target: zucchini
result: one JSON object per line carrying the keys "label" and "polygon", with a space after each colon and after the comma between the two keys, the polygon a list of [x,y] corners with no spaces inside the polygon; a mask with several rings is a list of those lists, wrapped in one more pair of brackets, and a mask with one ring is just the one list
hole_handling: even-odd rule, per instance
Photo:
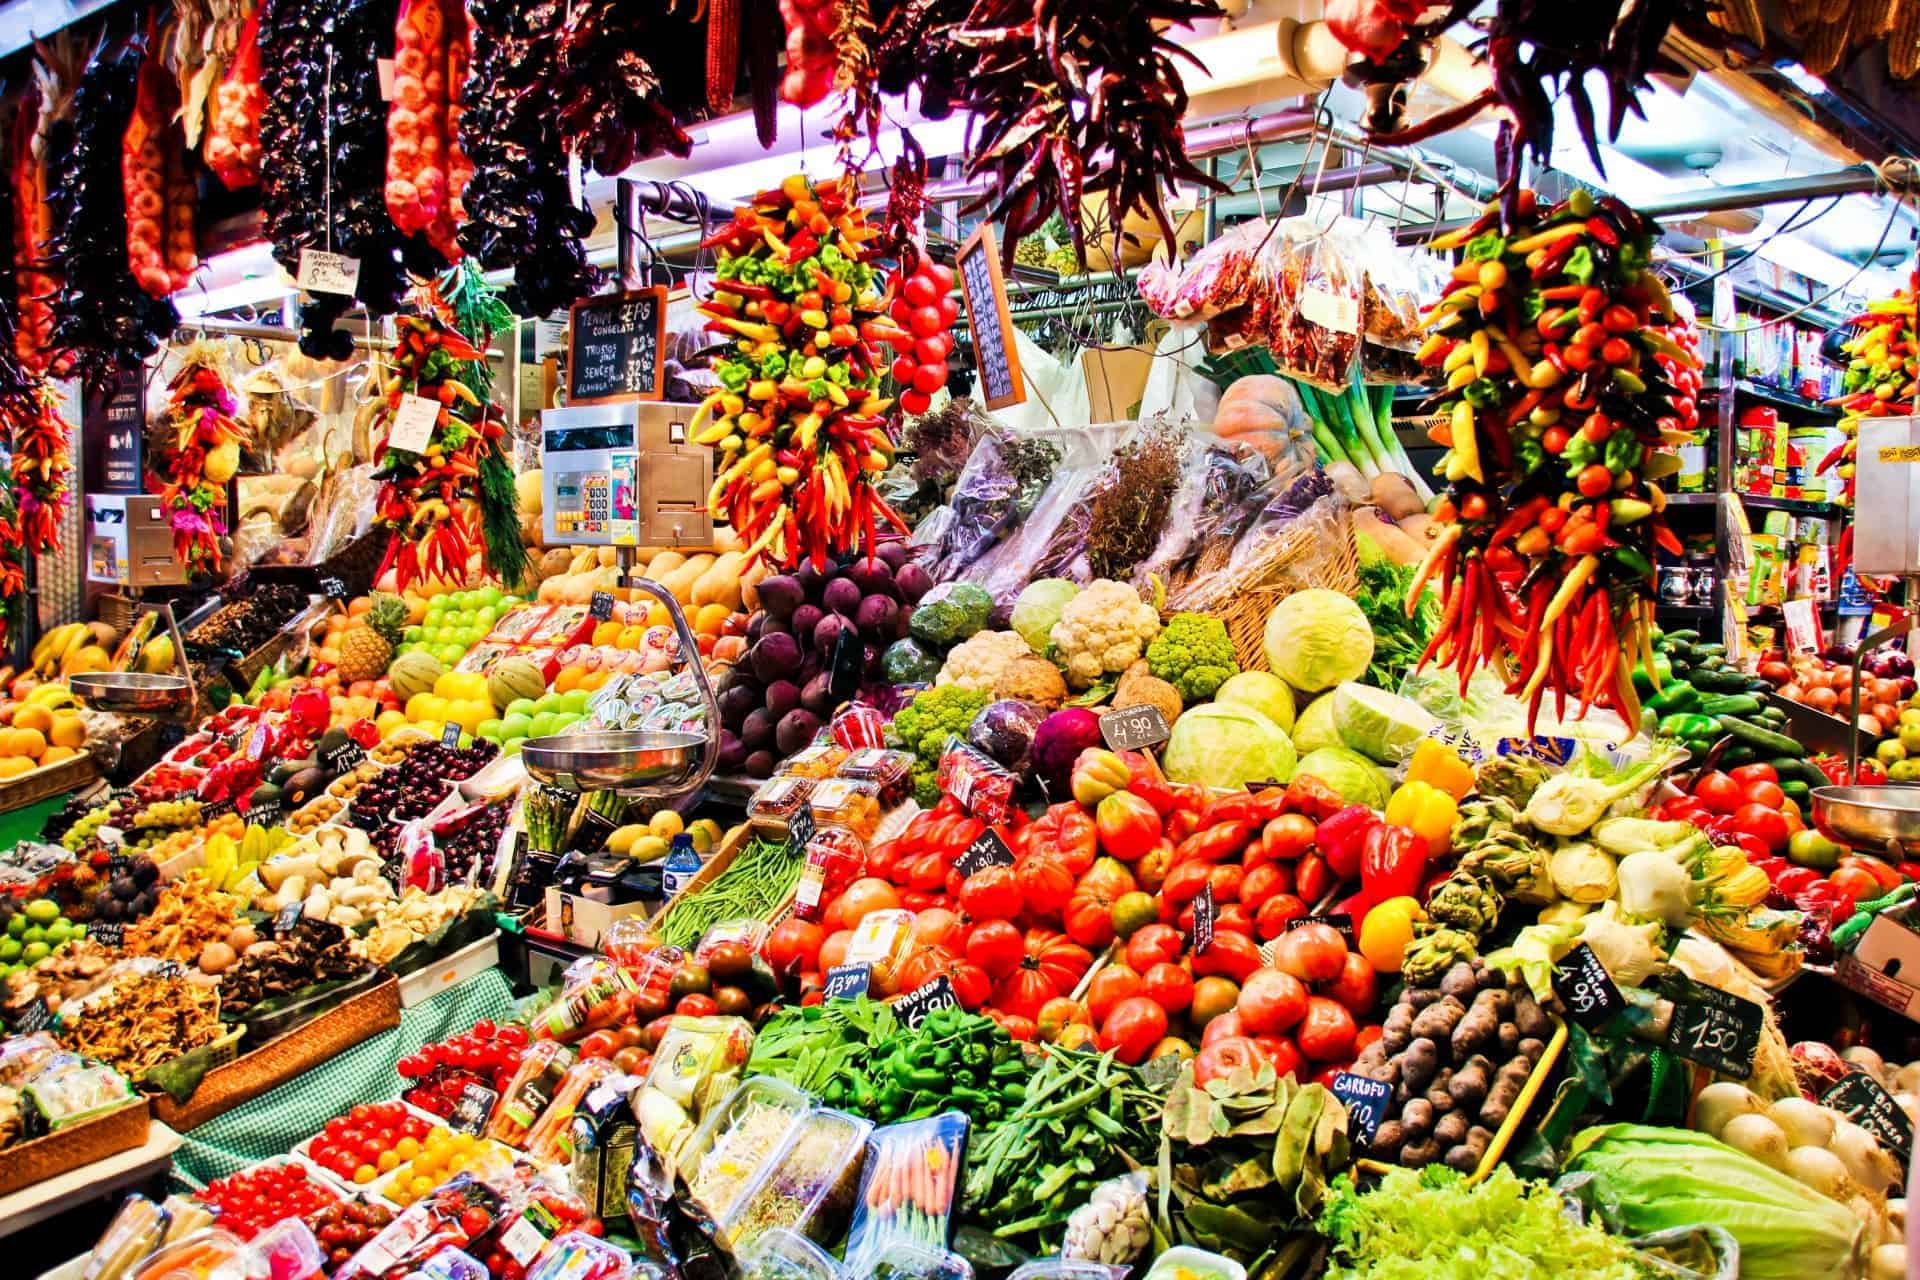
{"label": "zucchini", "polygon": [[1805,748],[1794,739],[1753,724],[1731,715],[1722,714],[1717,717],[1723,728],[1742,743],[1767,752],[1771,756],[1805,756]]}
{"label": "zucchini", "polygon": [[1698,709],[1705,714],[1715,716],[1727,715],[1751,717],[1758,715],[1762,709],[1758,700],[1748,693],[1733,694],[1717,694],[1702,698]]}
{"label": "zucchini", "polygon": [[1761,721],[1778,729],[1782,729],[1790,724],[1790,720],[1786,712],[1778,706],[1773,704],[1767,704],[1762,706],[1756,718]]}
{"label": "zucchini", "polygon": [[1807,759],[1791,756],[1778,756],[1769,760],[1784,786],[1789,779],[1800,781],[1810,788],[1830,785],[1830,781],[1822,771]]}
{"label": "zucchini", "polygon": [[1698,644],[1695,649],[1704,657],[1724,657],[1726,653],[1726,646],[1721,643],[1713,643],[1709,644]]}
{"label": "zucchini", "polygon": [[1662,636],[1668,641],[1674,643],[1693,644],[1699,642],[1702,634],[1696,629],[1684,628],[1668,631],[1663,631]]}

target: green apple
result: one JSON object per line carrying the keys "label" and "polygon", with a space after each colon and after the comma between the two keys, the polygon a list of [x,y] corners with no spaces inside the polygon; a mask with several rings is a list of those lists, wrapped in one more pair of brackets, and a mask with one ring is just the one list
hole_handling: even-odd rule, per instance
{"label": "green apple", "polygon": [[1920,753],[1920,723],[1901,723],[1898,728],[1898,740],[1910,755]]}
{"label": "green apple", "polygon": [[576,689],[559,696],[559,710],[577,715],[587,712],[592,691]]}
{"label": "green apple", "polygon": [[553,725],[552,732],[556,734],[562,733],[571,726],[583,718],[581,714],[570,712],[553,713]]}
{"label": "green apple", "polygon": [[504,741],[531,736],[532,716],[523,712],[512,712],[501,719],[499,738]]}
{"label": "green apple", "polygon": [[60,916],[59,904],[48,898],[38,898],[27,903],[24,910],[30,922],[40,924],[49,924]]}
{"label": "green apple", "polygon": [[1904,783],[1920,781],[1920,760],[1903,759],[1889,766],[1887,770],[1890,781]]}
{"label": "green apple", "polygon": [[1896,737],[1884,739],[1875,746],[1874,751],[1875,758],[1885,767],[1907,759],[1907,750],[1900,739]]}
{"label": "green apple", "polygon": [[504,710],[504,715],[508,717],[517,716],[530,716],[537,713],[539,709],[533,700],[525,698],[518,698],[509,703]]}
{"label": "green apple", "polygon": [[525,738],[517,737],[505,742],[501,749],[504,756],[517,756],[521,753]]}
{"label": "green apple", "polygon": [[556,715],[552,712],[541,712],[532,718],[528,736],[536,738],[551,736],[556,732]]}
{"label": "green apple", "polygon": [[474,731],[476,736],[497,743],[502,739],[503,720],[496,718],[482,720]]}
{"label": "green apple", "polygon": [[18,939],[10,937],[0,938],[0,961],[10,962],[18,959],[23,949],[23,945]]}

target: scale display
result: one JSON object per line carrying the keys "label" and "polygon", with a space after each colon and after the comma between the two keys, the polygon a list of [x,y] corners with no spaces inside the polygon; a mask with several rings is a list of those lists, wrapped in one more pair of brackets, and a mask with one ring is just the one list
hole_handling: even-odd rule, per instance
{"label": "scale display", "polygon": [[652,402],[627,402],[548,409],[542,415],[543,536],[548,544],[603,546],[709,546],[713,540],[712,522],[703,508],[712,480],[712,450],[687,443],[686,427],[697,406]]}

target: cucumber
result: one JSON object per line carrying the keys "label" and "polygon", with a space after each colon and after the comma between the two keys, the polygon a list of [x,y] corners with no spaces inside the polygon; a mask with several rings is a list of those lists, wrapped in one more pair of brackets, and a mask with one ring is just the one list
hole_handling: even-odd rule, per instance
{"label": "cucumber", "polygon": [[1719,643],[1700,644],[1695,647],[1702,656],[1724,657],[1726,653],[1726,645]]}
{"label": "cucumber", "polygon": [[1779,777],[1783,786],[1791,779],[1801,782],[1810,788],[1831,785],[1826,775],[1816,766],[1806,759],[1792,756],[1778,756],[1769,760]]}
{"label": "cucumber", "polygon": [[1716,716],[1726,715],[1751,717],[1759,714],[1761,710],[1760,702],[1749,693],[1718,694],[1702,698],[1698,710],[1705,714]]}
{"label": "cucumber", "polygon": [[1734,670],[1696,668],[1689,677],[1689,681],[1705,693],[1739,694],[1748,692],[1749,682],[1744,674]]}
{"label": "cucumber", "polygon": [[1722,753],[1719,764],[1722,769],[1730,768],[1753,762],[1758,757],[1755,748],[1743,742],[1735,742]]}
{"label": "cucumber", "polygon": [[1762,706],[1756,718],[1760,721],[1778,728],[1782,728],[1790,724],[1790,719],[1783,709],[1774,704],[1767,704]]}
{"label": "cucumber", "polygon": [[1759,750],[1764,750],[1771,756],[1805,756],[1805,748],[1794,739],[1748,722],[1731,715],[1722,714],[1717,717],[1723,728],[1741,742]]}
{"label": "cucumber", "polygon": [[1662,632],[1663,638],[1670,642],[1691,644],[1699,642],[1701,638],[1701,634],[1697,629],[1686,628]]}
{"label": "cucumber", "polygon": [[1797,778],[1783,778],[1779,784],[1784,795],[1803,807],[1810,801],[1810,786],[1804,781]]}
{"label": "cucumber", "polygon": [[1727,669],[1724,658],[1716,656],[1696,655],[1695,669],[1699,671],[1723,671]]}

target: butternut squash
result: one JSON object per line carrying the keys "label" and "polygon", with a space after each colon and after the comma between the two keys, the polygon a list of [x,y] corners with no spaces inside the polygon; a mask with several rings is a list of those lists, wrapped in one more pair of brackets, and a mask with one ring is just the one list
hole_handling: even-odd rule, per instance
{"label": "butternut squash", "polygon": [[696,606],[712,604],[723,604],[730,610],[739,609],[741,602],[739,569],[745,555],[739,551],[727,551],[716,558],[712,567],[693,582],[691,593],[691,603]]}
{"label": "butternut squash", "polygon": [[694,556],[670,572],[655,579],[684,605],[691,602],[693,583],[703,574],[713,567],[717,558],[712,555],[703,553]]}
{"label": "butternut squash", "polygon": [[685,564],[687,557],[679,551],[667,550],[655,556],[648,562],[643,576],[657,582],[664,582],[665,576]]}

